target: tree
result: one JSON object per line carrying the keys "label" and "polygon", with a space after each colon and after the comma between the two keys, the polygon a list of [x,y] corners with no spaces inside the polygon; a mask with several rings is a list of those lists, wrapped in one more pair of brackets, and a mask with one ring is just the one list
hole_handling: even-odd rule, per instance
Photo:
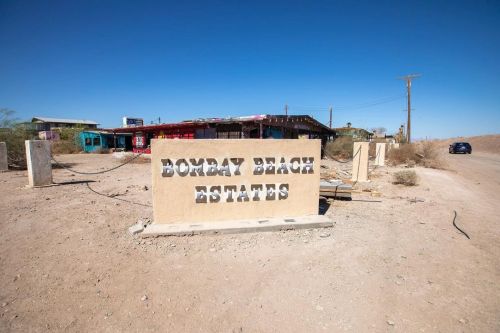
{"label": "tree", "polygon": [[5,108],[0,108],[0,142],[5,142],[7,146],[8,164],[10,168],[25,169],[26,167],[25,140],[30,140],[36,137],[36,133],[22,126],[17,126],[18,122],[18,119],[13,117],[15,111]]}
{"label": "tree", "polygon": [[370,130],[374,133],[382,134],[387,132],[387,129],[384,127],[375,127],[377,128],[373,128]]}
{"label": "tree", "polygon": [[15,111],[7,108],[0,108],[0,128],[10,128],[14,126],[18,121],[18,119],[13,117],[15,113]]}

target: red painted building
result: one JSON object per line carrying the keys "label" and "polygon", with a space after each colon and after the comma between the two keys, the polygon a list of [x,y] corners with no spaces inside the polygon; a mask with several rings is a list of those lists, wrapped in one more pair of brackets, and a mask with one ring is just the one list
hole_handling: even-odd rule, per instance
{"label": "red painted building", "polygon": [[319,138],[324,143],[335,136],[335,131],[317,121],[312,117],[305,115],[296,115],[292,116],[278,115],[255,115],[257,116],[226,118],[217,118],[201,119],[177,123],[152,125],[109,129],[107,131],[114,134],[123,133],[132,133],[132,143],[134,152],[141,152],[150,153],[150,140],[159,138],[170,139],[222,139],[269,138],[280,139]]}

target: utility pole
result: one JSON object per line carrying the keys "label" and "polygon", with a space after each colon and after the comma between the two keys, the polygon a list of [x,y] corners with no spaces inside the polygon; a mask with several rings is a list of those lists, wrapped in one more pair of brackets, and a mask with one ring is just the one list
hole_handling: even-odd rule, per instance
{"label": "utility pole", "polygon": [[289,105],[285,104],[284,111],[285,111],[285,115],[288,116],[288,106]]}
{"label": "utility pole", "polygon": [[411,143],[411,85],[412,79],[417,78],[421,76],[421,74],[410,74],[400,78],[401,79],[406,81],[407,87],[407,113],[408,111],[407,120],[407,132],[406,134],[407,138],[407,143]]}
{"label": "utility pole", "polygon": [[332,115],[333,109],[330,105],[329,112],[329,127],[332,128]]}

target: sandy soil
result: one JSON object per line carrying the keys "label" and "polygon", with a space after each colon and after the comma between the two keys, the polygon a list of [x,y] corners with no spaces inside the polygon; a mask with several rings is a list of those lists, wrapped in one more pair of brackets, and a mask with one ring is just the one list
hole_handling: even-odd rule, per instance
{"label": "sandy soil", "polygon": [[[352,201],[333,201],[326,213],[337,223],[329,229],[233,235],[217,235],[148,239],[132,238],[126,230],[139,219],[148,219],[152,216],[149,164],[130,164],[113,172],[97,176],[79,176],[63,170],[54,170],[54,180],[59,183],[81,180],[93,180],[90,188],[115,198],[104,197],[93,192],[84,184],[69,184],[28,190],[26,172],[14,171],[0,174],[0,284],[0,331],[154,332],[500,332],[500,221],[498,212],[500,181],[500,155],[474,153],[470,155],[444,155],[451,171],[415,168],[420,178],[420,186],[408,187],[390,184],[391,175],[398,168],[386,167],[376,169],[372,174],[372,182],[364,186],[381,191],[382,197],[355,194]],[[79,170],[93,170],[117,165],[117,161],[108,155],[68,155],[58,157]],[[452,226],[453,210],[458,212],[457,224],[471,236],[469,241]]]}

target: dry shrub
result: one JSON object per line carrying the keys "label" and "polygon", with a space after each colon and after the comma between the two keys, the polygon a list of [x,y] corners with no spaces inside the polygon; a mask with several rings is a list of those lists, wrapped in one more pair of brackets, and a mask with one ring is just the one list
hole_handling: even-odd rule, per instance
{"label": "dry shrub", "polygon": [[414,144],[400,144],[400,148],[394,148],[390,150],[387,155],[388,164],[393,165],[400,165],[405,164],[411,167],[418,165],[429,168],[434,168],[439,169],[443,168],[444,164],[440,158],[439,155],[436,143],[429,141],[424,141]]}
{"label": "dry shrub", "polygon": [[368,156],[371,158],[375,158],[376,156],[376,143],[374,142],[370,142],[369,145]]}
{"label": "dry shrub", "polygon": [[56,141],[52,141],[52,153],[55,154],[73,154],[78,153],[82,151],[81,146],[78,144],[73,140],[60,140]]}
{"label": "dry shrub", "polygon": [[83,151],[80,140],[79,136],[82,131],[82,128],[64,128],[59,130],[60,140],[52,141],[52,154],[73,154],[78,153]]}
{"label": "dry shrub", "polygon": [[400,148],[396,148],[390,149],[387,155],[387,159],[389,164],[394,165],[408,164],[412,163],[417,163],[420,161],[420,157],[416,154],[416,150],[415,145],[411,144],[400,144]]}
{"label": "dry shrub", "polygon": [[16,126],[12,128],[0,129],[0,142],[5,142],[7,147],[8,162],[9,168],[20,169],[27,169],[25,146],[25,140],[30,140],[37,139],[36,132],[32,131],[21,126]]}
{"label": "dry shrub", "polygon": [[428,141],[423,141],[418,144],[419,150],[423,156],[420,162],[421,165],[428,168],[440,169],[444,168],[444,163],[439,156],[439,154],[436,142]]}
{"label": "dry shrub", "polygon": [[327,142],[325,150],[326,155],[331,157],[347,159],[352,157],[353,153],[353,141],[352,137],[342,136],[343,137],[338,137],[333,141]]}
{"label": "dry shrub", "polygon": [[402,171],[399,171],[393,174],[393,184],[402,184],[406,186],[413,186],[417,185],[418,179],[416,172],[412,170],[406,170]]}

